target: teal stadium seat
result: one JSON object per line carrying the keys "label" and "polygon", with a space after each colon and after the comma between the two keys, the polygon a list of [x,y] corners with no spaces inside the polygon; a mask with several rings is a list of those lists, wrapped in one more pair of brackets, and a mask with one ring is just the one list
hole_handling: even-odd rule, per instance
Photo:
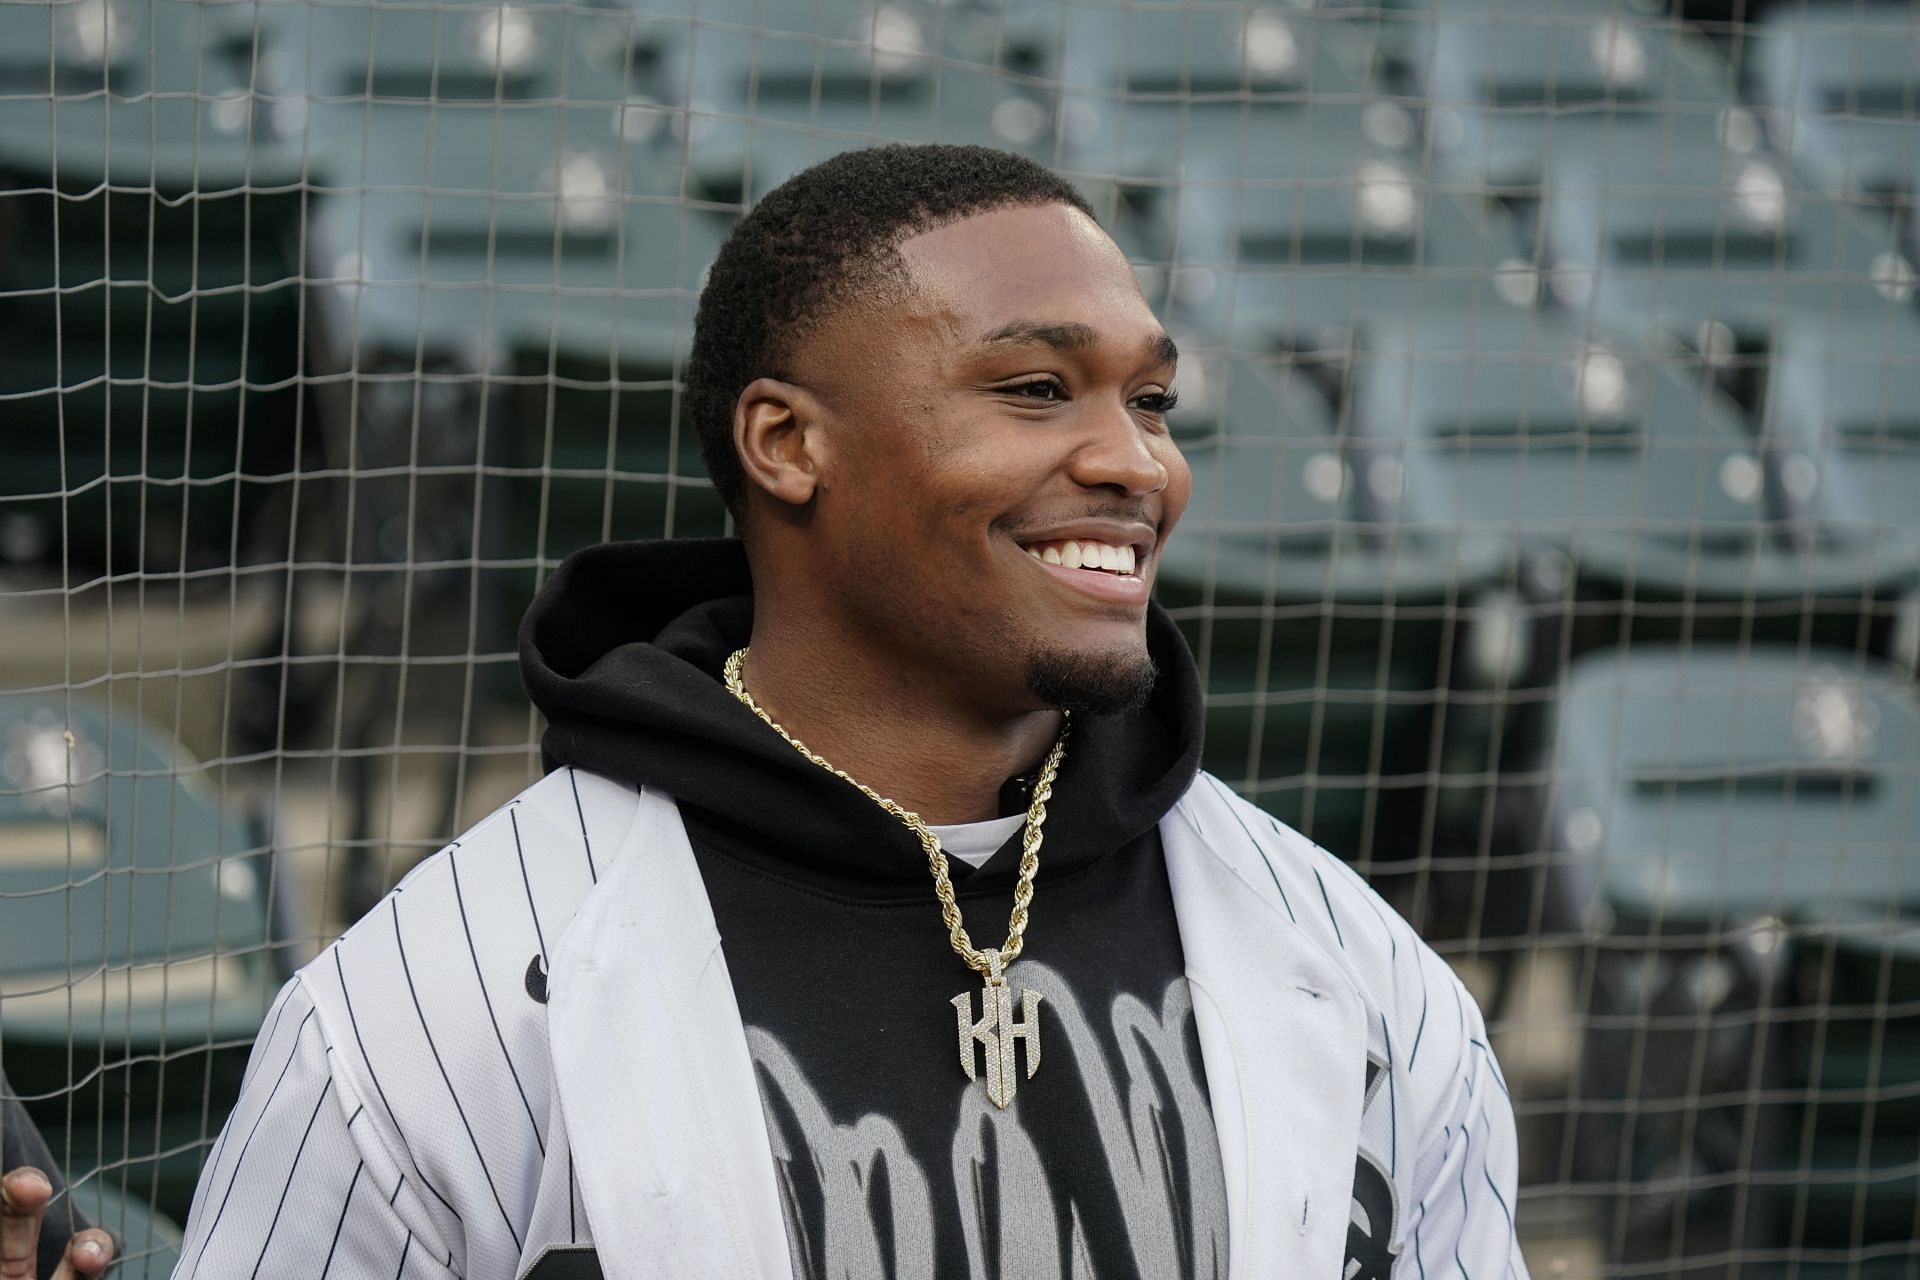
{"label": "teal stadium seat", "polygon": [[1372,321],[1429,310],[1523,312],[1537,304],[1540,281],[1519,240],[1498,215],[1427,183],[1414,156],[1371,147],[1359,133],[1325,135],[1290,153],[1290,171],[1259,182],[1209,170],[1190,175],[1179,196],[1178,249],[1170,288],[1174,305],[1252,349],[1277,348],[1307,360],[1337,388],[1358,334]]}
{"label": "teal stadium seat", "polygon": [[1768,139],[1812,183],[1833,198],[1880,203],[1910,214],[1909,203],[1920,174],[1920,37],[1910,12],[1897,5],[1779,5],[1763,15],[1753,63]]}
{"label": "teal stadium seat", "polygon": [[[1608,1211],[1601,1230],[1619,1263],[1665,1262],[1664,1275],[1709,1275],[1714,1256],[1735,1247],[1758,1275],[1786,1275],[1794,1265],[1862,1275],[1910,1242],[1920,1119],[1914,1108],[1916,1005],[1920,992],[1911,915],[1901,914],[1920,892],[1920,864],[1911,853],[1920,813],[1920,713],[1906,677],[1842,652],[1696,645],[1689,650],[1651,646],[1585,657],[1570,670],[1544,765],[1556,779],[1546,828],[1557,893],[1585,944],[1585,1029],[1579,1092],[1573,1100],[1578,1176],[1601,1187]],[[1700,1258],[1697,1270],[1675,1257],[1675,1244]]]}
{"label": "teal stadium seat", "polygon": [[1761,439],[1767,453],[1772,487],[1781,494],[1808,545],[1849,545],[1876,540],[1910,547],[1920,536],[1920,386],[1920,321],[1875,322],[1865,318],[1788,317],[1779,329],[1769,365]]}
{"label": "teal stadium seat", "polygon": [[243,553],[255,542],[253,521],[296,462],[298,344],[297,254],[305,169],[291,121],[274,103],[281,62],[245,7],[156,0],[150,4],[9,5],[0,10],[0,325],[10,337],[0,355],[0,395],[13,445],[0,492],[13,558],[69,557],[83,565],[164,568],[226,562],[237,522]]}
{"label": "teal stadium seat", "polygon": [[600,538],[720,531],[724,516],[705,478],[691,432],[677,426],[673,389],[701,282],[729,216],[681,188],[685,117],[667,105],[668,27],[624,9],[583,11],[572,4],[416,6],[312,4],[312,141],[341,177],[311,232],[320,368],[338,377],[326,414],[330,448],[364,470],[427,463],[438,476],[376,475],[358,486],[370,511],[357,534],[375,560],[423,559],[447,564],[480,555],[486,635],[474,641],[489,651],[511,649],[510,625],[536,580],[535,565]]}
{"label": "teal stadium seat", "polygon": [[678,86],[674,101],[686,109],[685,135],[679,146],[701,194],[714,200],[744,207],[798,170],[849,148],[888,142],[974,143],[1013,150],[1044,161],[1054,157],[1052,96],[1031,70],[1043,51],[1024,34],[1022,16],[1040,7],[1021,4],[973,7],[929,2],[876,4],[841,1],[774,8],[749,0],[725,0],[699,6],[700,26],[685,28],[662,60],[664,83]]}
{"label": "teal stadium seat", "polygon": [[1130,176],[1178,172],[1196,164],[1255,180],[1292,172],[1294,152],[1321,136],[1350,134],[1364,113],[1378,146],[1404,147],[1413,141],[1414,119],[1390,97],[1392,86],[1366,26],[1296,9],[1211,2],[1179,7],[1138,6],[1107,1],[1066,6],[1052,22],[1057,32],[1047,75],[1059,81],[1058,131],[1061,160],[1074,169]]}
{"label": "teal stadium seat", "polygon": [[1413,58],[1426,101],[1426,125],[1436,170],[1455,180],[1527,200],[1535,194],[1548,158],[1577,157],[1596,144],[1660,147],[1719,136],[1738,104],[1730,70],[1705,46],[1670,23],[1655,24],[1612,4],[1485,4],[1472,0],[1464,5],[1438,5],[1417,27],[1419,46]]}
{"label": "teal stadium seat", "polygon": [[99,1182],[180,1220],[186,1213],[202,1159],[236,1093],[255,1032],[286,972],[289,938],[274,904],[286,895],[271,840],[261,825],[218,808],[199,769],[138,719],[81,701],[16,693],[0,702],[0,1004],[6,1075],[38,1122],[71,1182]]}
{"label": "teal stadium seat", "polygon": [[1672,359],[1661,360],[1562,316],[1434,312],[1375,326],[1355,373],[1355,439],[1368,457],[1369,493],[1387,524],[1432,532],[1457,527],[1507,540],[1552,569],[1539,578],[1563,593],[1565,634],[1546,633],[1538,643],[1571,654],[1627,642],[1719,639],[1829,645],[1885,654],[1889,635],[1875,620],[1893,615],[1916,581],[1915,560],[1897,545],[1855,544],[1806,552],[1793,548],[1787,512],[1771,504],[1762,455],[1735,405],[1711,383]]}
{"label": "teal stadium seat", "polygon": [[1876,323],[1909,322],[1916,295],[1916,272],[1883,224],[1864,218],[1848,204],[1805,187],[1780,162],[1759,151],[1744,153],[1712,143],[1637,146],[1622,138],[1613,145],[1558,157],[1550,167],[1539,220],[1540,254],[1552,296],[1566,306],[1589,313],[1623,338],[1649,351],[1678,346],[1708,363],[1737,389],[1753,380],[1777,326],[1792,315],[1836,319],[1855,315]]}

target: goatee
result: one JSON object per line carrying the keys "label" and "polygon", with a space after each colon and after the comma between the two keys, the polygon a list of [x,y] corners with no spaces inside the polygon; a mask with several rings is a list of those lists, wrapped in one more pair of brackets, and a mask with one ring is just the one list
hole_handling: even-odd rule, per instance
{"label": "goatee", "polygon": [[1124,655],[1092,654],[1054,650],[1037,654],[1028,662],[1027,681],[1030,692],[1046,704],[1083,715],[1109,715],[1130,713],[1144,706],[1154,690],[1158,672],[1152,656],[1143,646],[1138,652]]}

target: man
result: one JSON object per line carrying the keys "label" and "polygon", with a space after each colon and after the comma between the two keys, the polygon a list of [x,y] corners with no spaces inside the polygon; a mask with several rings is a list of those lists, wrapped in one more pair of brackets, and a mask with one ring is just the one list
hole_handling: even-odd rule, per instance
{"label": "man", "polygon": [[738,518],[744,540],[603,546],[570,558],[528,613],[521,650],[553,773],[430,860],[289,985],[263,1028],[243,1094],[204,1170],[178,1275],[466,1277],[1337,1277],[1524,1274],[1514,1239],[1512,1116],[1476,1010],[1446,968],[1339,863],[1197,772],[1201,703],[1193,660],[1147,596],[1160,548],[1186,506],[1190,476],[1166,429],[1177,357],[1118,251],[1072,188],[1041,167],[991,150],[935,146],[855,151],[800,174],[741,220],[713,267],[700,304],[685,397],[716,486]]}
{"label": "man", "polygon": [[102,1275],[116,1252],[108,1233],[91,1227],[66,1194],[57,1166],[40,1133],[8,1085],[4,1074],[0,1074],[0,1205],[0,1280],[78,1280]]}

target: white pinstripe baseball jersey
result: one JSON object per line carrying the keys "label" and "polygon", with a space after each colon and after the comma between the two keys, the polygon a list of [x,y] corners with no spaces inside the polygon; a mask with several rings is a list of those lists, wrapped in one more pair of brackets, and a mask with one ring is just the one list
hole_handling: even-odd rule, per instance
{"label": "white pinstripe baseball jersey", "polygon": [[[749,1045],[733,1003],[723,953],[677,811],[668,798],[567,769],[553,773],[412,872],[395,891],[287,985],[262,1028],[244,1089],[203,1171],[176,1277],[466,1277],[470,1280],[790,1277],[787,1242]],[[1235,1277],[1525,1276],[1513,1229],[1515,1145],[1511,1108],[1477,1009],[1447,966],[1345,866],[1203,774],[1161,827],[1226,1179],[1230,1274]]]}

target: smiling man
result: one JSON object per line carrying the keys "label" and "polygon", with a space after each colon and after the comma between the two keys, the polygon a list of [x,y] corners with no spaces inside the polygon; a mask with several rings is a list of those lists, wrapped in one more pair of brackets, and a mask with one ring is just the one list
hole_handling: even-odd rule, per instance
{"label": "smiling man", "polygon": [[1513,1234],[1513,1118],[1476,1009],[1447,969],[1340,863],[1198,772],[1202,702],[1193,660],[1149,595],[1157,559],[1188,501],[1189,473],[1166,428],[1178,357],[1120,253],[1070,186],[1034,164],[986,149],[930,146],[853,152],[799,174],[741,220],[709,274],[687,373],[686,408],[742,539],[598,546],[565,562],[530,611],[521,639],[527,688],[547,719],[548,777],[423,865],[289,986],[260,1036],[247,1088],[204,1172],[179,1274],[516,1277],[1335,1278],[1523,1274]]}

